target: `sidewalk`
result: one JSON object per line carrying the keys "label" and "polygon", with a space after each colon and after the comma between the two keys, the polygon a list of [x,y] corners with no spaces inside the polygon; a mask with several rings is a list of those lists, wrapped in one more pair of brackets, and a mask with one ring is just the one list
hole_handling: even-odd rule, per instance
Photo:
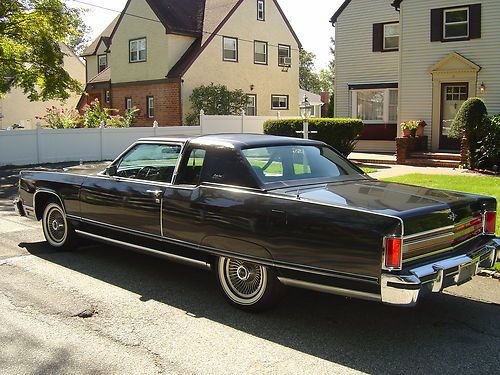
{"label": "sidewalk", "polygon": [[423,174],[450,175],[460,175],[464,174],[473,175],[482,175],[479,173],[473,172],[466,169],[453,168],[431,167],[423,167],[404,165],[382,165],[363,164],[362,167],[368,167],[376,169],[378,171],[376,172],[368,174],[372,177],[377,179],[384,178],[394,177],[409,174],[416,174],[414,173]]}

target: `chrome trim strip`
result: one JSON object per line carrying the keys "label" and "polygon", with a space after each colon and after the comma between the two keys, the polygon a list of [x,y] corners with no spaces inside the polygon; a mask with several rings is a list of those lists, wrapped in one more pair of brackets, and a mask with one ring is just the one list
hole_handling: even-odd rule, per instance
{"label": "chrome trim strip", "polygon": [[313,283],[305,281],[293,279],[282,277],[278,277],[278,280],[283,284],[287,286],[296,287],[326,293],[339,295],[347,297],[352,297],[367,300],[379,302],[381,301],[381,296],[377,294],[353,290],[342,288],[321,284]]}
{"label": "chrome trim strip", "polygon": [[455,248],[466,244],[482,236],[482,234],[477,234],[479,235],[470,238],[462,242],[451,247],[449,247],[432,252],[423,254],[413,257],[404,259],[405,263],[406,261],[410,261],[417,260],[423,258],[428,257],[442,253],[453,250]]}
{"label": "chrome trim strip", "polygon": [[107,228],[116,230],[130,234],[130,233],[144,237],[177,245],[183,246],[217,255],[228,257],[232,257],[248,261],[255,262],[268,266],[315,274],[319,275],[372,283],[378,283],[378,278],[364,275],[360,275],[346,272],[330,270],[321,268],[306,266],[302,266],[292,263],[276,261],[270,259],[247,256],[240,253],[236,253],[206,246],[202,246],[192,243],[168,237],[162,237],[157,235],[104,223],[89,219],[82,218],[72,215],[65,215],[70,219],[77,220],[84,223],[96,225]]}
{"label": "chrome trim strip", "polygon": [[169,253],[162,252],[154,249],[125,242],[113,239],[108,238],[79,230],[74,231],[79,235],[103,242],[110,243],[122,247],[124,247],[141,252],[151,253],[152,254],[169,260],[178,263],[190,265],[198,268],[210,270],[211,266],[209,263]]}
{"label": "chrome trim strip", "polygon": [[451,226],[447,226],[422,232],[417,233],[410,235],[404,236],[404,240],[408,241],[414,238],[428,236],[438,232],[447,231],[451,231],[453,230],[455,226],[453,225],[449,225]]}
{"label": "chrome trim strip", "polygon": [[[57,197],[61,204],[61,208],[62,208],[64,213],[66,214],[65,207],[61,198],[55,191],[45,188],[37,188],[33,195],[33,208],[36,208],[36,195],[41,192],[51,194]],[[38,220],[38,217],[35,218]],[[36,217],[36,213],[35,211],[35,215]],[[58,172],[53,172],[56,173]]]}

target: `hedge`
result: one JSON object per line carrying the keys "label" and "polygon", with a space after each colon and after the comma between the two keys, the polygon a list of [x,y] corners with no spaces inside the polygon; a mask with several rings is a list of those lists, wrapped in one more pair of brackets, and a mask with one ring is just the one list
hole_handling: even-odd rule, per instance
{"label": "hedge", "polygon": [[[330,145],[347,157],[354,149],[356,142],[364,127],[363,123],[360,119],[340,118],[314,118],[309,120],[309,131],[317,131],[317,134],[310,134],[309,138],[322,141]],[[264,123],[264,130],[265,134],[294,137],[300,138],[304,136],[296,131],[303,131],[303,119],[299,118],[295,119],[291,119],[269,120]]]}

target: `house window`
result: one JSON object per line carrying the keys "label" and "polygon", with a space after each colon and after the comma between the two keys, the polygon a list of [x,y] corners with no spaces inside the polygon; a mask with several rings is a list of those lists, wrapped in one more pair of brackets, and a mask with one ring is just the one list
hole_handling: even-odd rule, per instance
{"label": "house window", "polygon": [[147,114],[148,118],[154,118],[154,97],[152,96],[148,96],[147,99]]}
{"label": "house window", "polygon": [[127,110],[132,108],[132,98],[130,97],[126,97],[125,100],[125,109]]}
{"label": "house window", "polygon": [[110,94],[111,95],[109,90],[106,90],[105,93],[105,103],[109,104],[111,100]]}
{"label": "house window", "polygon": [[254,63],[257,64],[267,64],[268,60],[268,56],[267,54],[268,50],[268,46],[267,42],[258,41],[254,41]]}
{"label": "house window", "polygon": [[444,9],[444,14],[443,21],[444,19],[443,31],[444,39],[467,38],[469,35],[469,7],[464,8],[450,9]]}
{"label": "house window", "polygon": [[266,20],[265,19],[265,1],[263,0],[258,0],[257,3],[257,20],[262,21]]}
{"label": "house window", "polygon": [[291,46],[287,45],[283,45],[279,44],[278,47],[278,65],[280,66],[284,66],[288,67],[291,66]]}
{"label": "house window", "polygon": [[223,37],[223,60],[226,61],[230,61],[237,62],[238,60],[238,42],[237,38]]}
{"label": "house window", "polygon": [[361,119],[365,124],[386,124],[397,123],[398,109],[398,89],[367,89],[365,90],[353,90],[352,105],[353,103],[353,117]]}
{"label": "house window", "polygon": [[130,40],[129,43],[129,62],[142,62],[146,61],[147,53],[147,51],[146,38],[141,38],[139,39]]}
{"label": "house window", "polygon": [[394,23],[390,24],[386,24],[384,25],[383,48],[385,50],[395,50],[399,48],[399,23]]}
{"label": "house window", "polygon": [[272,106],[270,107],[274,110],[288,110],[289,108],[289,99],[288,95],[273,95],[271,96],[271,100]]}
{"label": "house window", "polygon": [[482,6],[480,3],[465,6],[450,8],[441,8],[431,9],[431,31],[430,36],[431,42],[451,42],[468,40],[481,38],[481,32]]}
{"label": "house window", "polygon": [[256,104],[257,98],[255,94],[247,94],[247,98],[246,115],[249,116],[256,116],[257,114],[257,109]]}
{"label": "house window", "polygon": [[468,99],[468,90],[467,86],[463,85],[459,85],[455,86],[447,86],[446,89],[446,100],[449,101],[464,101]]}
{"label": "house window", "polygon": [[98,73],[99,73],[106,69],[107,65],[107,55],[105,54],[101,54],[103,55],[98,55]]}

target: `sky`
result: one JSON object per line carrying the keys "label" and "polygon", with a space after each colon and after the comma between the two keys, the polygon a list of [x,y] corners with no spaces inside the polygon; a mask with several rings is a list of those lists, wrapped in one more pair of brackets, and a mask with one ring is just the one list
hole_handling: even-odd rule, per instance
{"label": "sky", "polygon": [[[330,18],[339,7],[344,0],[278,0],[279,3],[303,45],[303,48],[317,56],[316,61],[316,71],[327,67],[328,62],[331,58],[329,51],[330,37],[334,36],[334,29],[329,22]],[[92,40],[95,39],[116,16],[117,12],[109,11],[93,7],[82,3],[92,4],[106,7],[118,11],[122,10],[127,0],[109,0],[105,1],[101,0],[66,0],[67,4],[73,7],[84,8],[89,9],[84,18],[85,23],[92,29]]]}

